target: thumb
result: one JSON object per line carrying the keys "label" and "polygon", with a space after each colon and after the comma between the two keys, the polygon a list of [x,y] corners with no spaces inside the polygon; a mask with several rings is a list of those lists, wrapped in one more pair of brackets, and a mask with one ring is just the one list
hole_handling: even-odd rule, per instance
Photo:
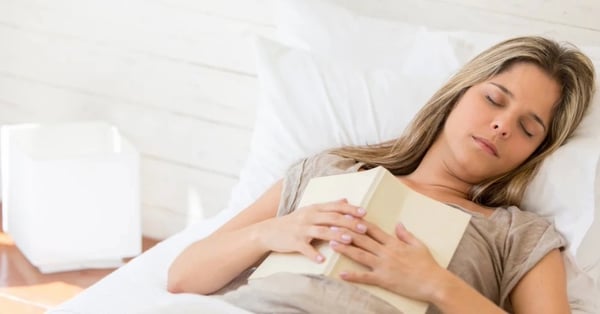
{"label": "thumb", "polygon": [[395,230],[396,234],[397,237],[402,241],[409,244],[418,244],[419,242],[406,228],[403,224],[399,222],[396,226]]}

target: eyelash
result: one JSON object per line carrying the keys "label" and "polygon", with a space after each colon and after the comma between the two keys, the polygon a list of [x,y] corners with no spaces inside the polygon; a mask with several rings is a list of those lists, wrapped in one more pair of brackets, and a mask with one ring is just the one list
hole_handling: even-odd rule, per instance
{"label": "eyelash", "polygon": [[528,132],[524,125],[521,122],[520,125],[523,131],[526,135],[526,136],[531,138],[533,135],[532,133]]}
{"label": "eyelash", "polygon": [[[496,102],[488,95],[485,96],[485,97],[489,103],[490,103],[495,106],[499,107],[503,106],[502,105]],[[527,131],[527,130],[523,124],[521,123],[520,122],[520,126],[522,130],[527,137],[533,137],[533,134]]]}
{"label": "eyelash", "polygon": [[500,104],[496,102],[488,95],[485,96],[488,101],[489,102],[494,105],[500,107],[498,106],[502,106]]}

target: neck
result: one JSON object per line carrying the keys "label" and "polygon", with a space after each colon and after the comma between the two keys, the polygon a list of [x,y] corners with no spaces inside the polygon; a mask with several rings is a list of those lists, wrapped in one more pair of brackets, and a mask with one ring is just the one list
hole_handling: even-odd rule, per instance
{"label": "neck", "polygon": [[435,153],[432,146],[422,160],[416,170],[409,174],[399,178],[406,184],[412,188],[424,194],[437,195],[442,200],[450,201],[459,199],[468,200],[468,194],[472,184],[465,181],[451,171],[443,159],[436,157],[441,155]]}

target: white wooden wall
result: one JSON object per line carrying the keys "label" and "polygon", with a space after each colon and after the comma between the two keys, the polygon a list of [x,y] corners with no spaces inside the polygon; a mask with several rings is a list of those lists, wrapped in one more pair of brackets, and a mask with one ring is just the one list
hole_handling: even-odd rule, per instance
{"label": "white wooden wall", "polygon": [[[258,93],[250,34],[260,34],[271,37],[275,35],[270,0],[0,0],[0,123],[55,122],[94,119],[106,120],[118,126],[141,152],[143,223],[145,235],[163,238],[181,229],[190,221],[211,216],[224,207],[248,152]],[[439,27],[505,33],[542,32],[578,42],[600,45],[600,1],[592,0],[563,1],[559,0],[503,1],[453,0],[402,1],[396,0],[338,0],[365,14]],[[502,21],[501,28],[490,20]]]}

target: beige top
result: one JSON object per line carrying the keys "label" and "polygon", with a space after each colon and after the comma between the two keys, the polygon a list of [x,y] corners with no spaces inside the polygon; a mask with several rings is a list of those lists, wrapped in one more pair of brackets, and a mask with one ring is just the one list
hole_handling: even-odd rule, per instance
{"label": "beige top", "polygon": [[[497,208],[488,218],[482,214],[458,208],[472,215],[470,222],[449,265],[448,269],[495,303],[508,312],[513,312],[509,294],[519,281],[538,261],[555,248],[562,248],[566,243],[550,222],[532,213],[522,211],[516,207],[512,206],[507,208]],[[314,177],[358,171],[364,163],[330,154],[319,154],[300,161],[289,168],[283,180],[283,186],[278,215],[285,215],[296,209],[303,190],[310,179]],[[232,303],[244,306],[243,295],[254,299],[251,310],[263,313],[260,306],[264,306],[264,312],[269,312],[274,303],[266,303],[256,307],[257,301],[261,298],[254,293],[247,295],[252,289],[246,288],[243,293],[231,298]],[[341,290],[355,295],[361,291],[355,291],[350,284],[340,284]],[[434,306],[430,306],[427,313],[440,313]],[[292,295],[286,295],[281,288],[276,290],[289,300]],[[304,295],[302,304],[309,303]],[[299,292],[295,291],[293,296],[297,296]],[[293,279],[285,278],[288,283]],[[345,293],[335,292],[341,295]]]}

